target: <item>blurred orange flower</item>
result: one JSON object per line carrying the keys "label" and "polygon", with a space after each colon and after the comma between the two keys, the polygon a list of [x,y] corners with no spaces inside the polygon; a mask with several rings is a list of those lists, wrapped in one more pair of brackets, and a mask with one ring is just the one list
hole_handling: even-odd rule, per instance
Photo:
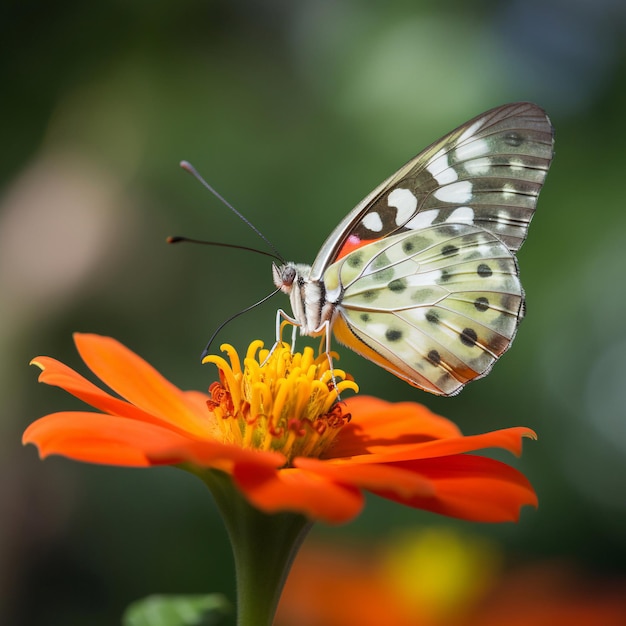
{"label": "blurred orange flower", "polygon": [[590,576],[566,561],[537,562],[505,570],[502,556],[494,545],[482,538],[465,537],[449,529],[433,528],[414,533],[405,533],[389,545],[335,545],[307,542],[297,557],[285,586],[276,617],[276,625],[295,624],[302,626],[377,626],[384,623],[399,626],[587,626],[623,626],[626,622],[626,580],[601,579],[597,574]]}
{"label": "blurred orange flower", "polygon": [[531,430],[519,427],[464,437],[453,423],[412,402],[392,403],[364,395],[338,402],[338,393],[358,388],[341,369],[331,370],[326,355],[315,356],[310,348],[294,355],[285,344],[265,351],[260,341],[252,342],[242,363],[232,346],[222,346],[230,361],[211,355],[204,360],[218,366],[220,381],[211,385],[209,394],[179,389],[128,348],[111,338],[87,334],[75,334],[76,349],[89,369],[120,398],[104,391],[67,366],[48,356],[32,360],[42,371],[38,380],[64,389],[98,410],[50,413],[27,427],[22,442],[36,444],[42,458],[55,453],[80,461],[123,466],[183,465],[195,471],[218,470],[227,474],[252,505],[266,513],[288,511],[333,523],[349,521],[362,510],[365,490],[411,507],[469,520],[494,522],[516,520],[523,505],[536,505],[536,495],[523,474],[499,461],[465,453],[497,446],[519,455],[523,437],[535,438]]}

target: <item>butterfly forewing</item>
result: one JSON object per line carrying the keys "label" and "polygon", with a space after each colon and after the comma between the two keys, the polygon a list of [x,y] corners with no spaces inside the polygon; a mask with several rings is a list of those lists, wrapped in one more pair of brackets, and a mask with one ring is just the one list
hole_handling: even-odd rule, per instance
{"label": "butterfly forewing", "polygon": [[465,223],[474,224],[494,233],[513,251],[518,250],[525,238],[553,153],[553,130],[545,112],[532,103],[514,103],[493,109],[471,120],[434,143],[406,164],[365,198],[339,225],[324,244],[312,268],[311,277],[318,280],[333,261],[355,247],[406,230],[418,230],[438,223]]}

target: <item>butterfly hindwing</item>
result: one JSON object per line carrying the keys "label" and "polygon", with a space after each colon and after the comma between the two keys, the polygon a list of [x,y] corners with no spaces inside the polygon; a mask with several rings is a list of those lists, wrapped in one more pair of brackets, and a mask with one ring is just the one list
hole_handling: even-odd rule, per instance
{"label": "butterfly hindwing", "polygon": [[459,391],[468,381],[487,374],[496,360],[508,347],[516,332],[523,302],[523,292],[518,278],[515,258],[504,243],[490,232],[469,224],[440,224],[417,231],[408,231],[390,236],[351,252],[331,266],[324,275],[325,288],[343,292],[334,327],[335,336],[353,349],[411,383],[438,394],[450,395]]}

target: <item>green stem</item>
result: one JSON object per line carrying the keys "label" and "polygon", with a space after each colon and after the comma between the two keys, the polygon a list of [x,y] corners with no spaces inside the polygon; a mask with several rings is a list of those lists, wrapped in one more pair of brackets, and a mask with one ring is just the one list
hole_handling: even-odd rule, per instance
{"label": "green stem", "polygon": [[266,514],[253,507],[233,484],[229,475],[215,470],[194,471],[210,489],[220,510],[229,534],[234,555],[237,581],[237,626],[271,626],[284,583],[294,558],[312,523],[303,515],[292,513]]}

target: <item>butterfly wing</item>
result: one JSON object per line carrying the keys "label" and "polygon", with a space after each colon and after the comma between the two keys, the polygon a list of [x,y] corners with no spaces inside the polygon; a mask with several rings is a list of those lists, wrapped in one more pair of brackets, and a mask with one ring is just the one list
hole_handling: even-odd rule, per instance
{"label": "butterfly wing", "polygon": [[515,334],[523,306],[523,293],[518,276],[516,259],[503,242],[487,230],[466,224],[440,224],[415,232],[411,231],[393,235],[349,253],[329,268],[325,275],[326,288],[343,293],[333,328],[338,340],[413,385],[439,395],[454,395],[470,380],[486,375],[500,355],[507,349]]}
{"label": "butterfly wing", "polygon": [[476,225],[495,234],[514,252],[522,245],[553,155],[553,130],[545,111],[531,103],[512,103],[495,108],[474,118],[434,143],[412,159],[372,192],[347,215],[324,243],[312,267],[311,278],[319,281],[330,264],[353,249],[388,236],[408,230],[417,230],[441,223],[464,223]]}
{"label": "butterfly wing", "polygon": [[522,245],[553,155],[553,130],[544,111],[532,103],[516,103],[495,108],[460,126],[415,157],[366,197],[339,225],[324,244],[311,270],[311,280],[322,279],[328,300],[337,304],[332,330],[339,341],[413,385],[439,395],[454,395],[469,381],[486,375],[513,339],[524,310],[524,298],[514,254]]}

